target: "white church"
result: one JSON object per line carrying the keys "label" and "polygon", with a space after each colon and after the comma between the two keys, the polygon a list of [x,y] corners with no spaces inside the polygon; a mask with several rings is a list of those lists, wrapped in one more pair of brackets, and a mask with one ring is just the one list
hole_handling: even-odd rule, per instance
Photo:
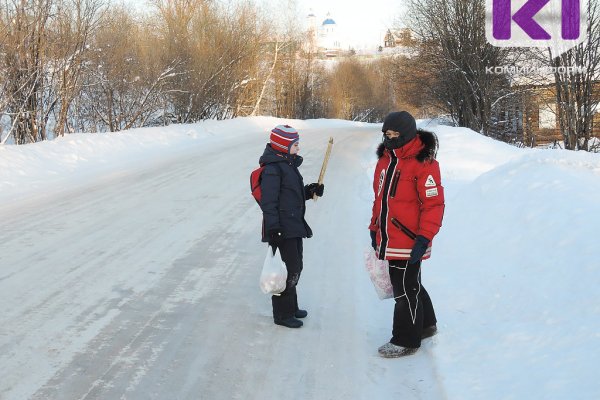
{"label": "white church", "polygon": [[338,31],[336,22],[331,17],[330,13],[328,13],[325,19],[320,23],[315,14],[311,11],[307,17],[307,28],[308,36],[307,41],[305,44],[305,50],[312,52],[317,52],[327,57],[337,57],[342,51],[340,36]]}

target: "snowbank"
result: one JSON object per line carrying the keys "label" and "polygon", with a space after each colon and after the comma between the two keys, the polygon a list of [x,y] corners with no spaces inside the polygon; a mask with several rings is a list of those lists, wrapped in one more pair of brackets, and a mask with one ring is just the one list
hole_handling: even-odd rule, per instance
{"label": "snowbank", "polygon": [[[600,284],[600,267],[595,240],[599,219],[595,211],[600,194],[600,157],[596,154],[558,150],[525,150],[512,148],[459,128],[442,128],[437,131],[443,143],[439,158],[448,178],[445,185],[452,187],[454,178],[464,179],[481,174],[448,199],[444,223],[425,280],[429,281],[442,326],[435,352],[450,399],[542,398],[547,399],[594,398],[599,388],[594,367],[600,346],[600,297],[597,289]],[[470,174],[464,167],[470,164],[474,168]]]}

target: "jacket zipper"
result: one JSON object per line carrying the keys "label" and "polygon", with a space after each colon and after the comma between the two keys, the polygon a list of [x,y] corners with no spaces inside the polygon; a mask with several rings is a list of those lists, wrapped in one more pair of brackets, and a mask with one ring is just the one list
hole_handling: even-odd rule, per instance
{"label": "jacket zipper", "polygon": [[417,235],[404,225],[401,223],[396,219],[392,217],[391,220],[392,224],[413,240],[415,240]]}
{"label": "jacket zipper", "polygon": [[388,200],[390,192],[393,175],[388,173],[395,170],[398,160],[394,153],[395,152],[390,152],[390,160],[388,165],[386,168],[386,173],[384,179],[381,196],[380,215],[379,213],[380,222],[381,240],[379,250],[379,259],[383,260],[385,255],[387,246],[389,239],[387,235],[387,221],[389,209]]}
{"label": "jacket zipper", "polygon": [[390,197],[393,198],[395,197],[396,192],[398,183],[400,176],[400,172],[401,171],[397,170],[394,175],[393,182],[392,180],[392,185],[390,191]]}

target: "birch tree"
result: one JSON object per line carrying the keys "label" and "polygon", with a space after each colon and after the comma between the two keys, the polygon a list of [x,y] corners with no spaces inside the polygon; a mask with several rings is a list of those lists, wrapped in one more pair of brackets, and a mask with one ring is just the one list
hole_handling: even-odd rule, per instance
{"label": "birch tree", "polygon": [[84,89],[81,94],[81,118],[85,119],[89,130],[115,132],[145,125],[148,120],[157,114],[163,105],[162,96],[169,80],[177,75],[177,62],[163,63],[160,56],[161,41],[152,31],[147,24],[140,23],[131,15],[130,11],[122,7],[113,7],[110,13],[105,14],[100,26],[96,32],[85,73]]}
{"label": "birch tree", "polygon": [[57,10],[53,47],[54,68],[52,70],[55,76],[56,88],[56,100],[58,104],[56,115],[56,124],[54,130],[56,136],[62,136],[68,131],[69,113],[72,104],[82,89],[85,64],[87,60],[89,48],[92,44],[93,36],[101,20],[103,8],[105,4],[102,0],[68,0],[61,3]]}
{"label": "birch tree", "polygon": [[261,32],[257,10],[250,4],[245,3],[226,6],[212,2],[196,0],[155,0],[160,28],[165,39],[168,57],[179,60],[181,66],[179,70],[181,74],[179,78],[171,81],[168,88],[171,97],[172,111],[172,120],[178,122],[192,122],[210,118],[227,118],[235,115],[239,108],[237,104],[245,88],[245,84],[252,79],[251,72],[255,67],[256,57],[261,45]]}
{"label": "birch tree", "polygon": [[2,4],[2,24],[5,35],[0,54],[5,82],[3,94],[6,98],[6,113],[10,119],[10,129],[4,140],[11,134],[16,144],[22,144],[34,142],[46,139],[47,135],[46,129],[48,118],[55,103],[49,100],[51,95],[45,91],[49,88],[47,72],[49,63],[47,37],[49,30],[49,25],[54,3],[50,0],[11,0]]}

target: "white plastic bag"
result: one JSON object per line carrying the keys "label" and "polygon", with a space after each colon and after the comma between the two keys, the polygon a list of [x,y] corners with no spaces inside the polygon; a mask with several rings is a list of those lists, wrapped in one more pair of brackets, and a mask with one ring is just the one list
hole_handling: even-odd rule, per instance
{"label": "white plastic bag", "polygon": [[378,296],[381,300],[393,297],[393,290],[389,274],[389,264],[387,260],[380,260],[378,259],[374,250],[371,248],[365,251],[365,265]]}
{"label": "white plastic bag", "polygon": [[260,278],[260,286],[263,293],[268,294],[279,294],[285,290],[287,277],[287,270],[285,265],[282,260],[278,248],[273,255],[272,247],[268,245],[267,252]]}

